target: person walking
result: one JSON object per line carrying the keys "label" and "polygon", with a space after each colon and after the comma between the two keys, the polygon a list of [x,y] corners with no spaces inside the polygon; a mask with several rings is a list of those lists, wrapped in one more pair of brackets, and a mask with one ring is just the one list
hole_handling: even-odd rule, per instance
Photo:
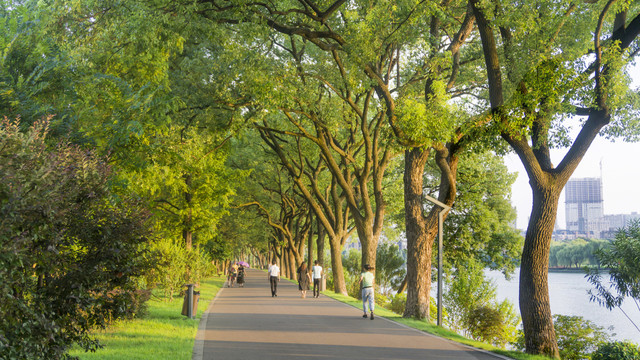
{"label": "person walking", "polygon": [[314,298],[318,298],[319,297],[320,289],[320,282],[322,278],[323,270],[323,269],[319,264],[318,260],[316,260],[313,267],[312,268],[313,290],[313,294]]}
{"label": "person walking", "polygon": [[240,265],[238,269],[236,280],[236,282],[239,286],[240,287],[244,287],[245,269],[243,265]]}
{"label": "person walking", "polygon": [[236,279],[237,273],[237,268],[238,270],[237,264],[234,263],[233,265],[229,267],[228,272],[228,279],[227,277],[228,283],[228,287],[233,287],[233,285]]}
{"label": "person walking", "polygon": [[370,312],[370,319],[374,321],[374,311],[375,303],[374,290],[374,286],[375,276],[371,271],[375,269],[368,264],[364,264],[364,271],[361,275],[360,279],[360,283],[362,287],[362,293],[363,309],[364,313],[363,318],[367,318],[367,304]]}
{"label": "person walking", "polygon": [[276,259],[272,260],[272,264],[269,268],[268,273],[268,277],[270,282],[271,288],[272,297],[277,297],[277,285],[280,279],[280,270],[278,266],[276,264]]}
{"label": "person walking", "polygon": [[297,272],[299,289],[301,292],[301,296],[302,298],[306,298],[306,293],[309,289],[310,279],[310,277],[306,263],[307,262],[302,262]]}

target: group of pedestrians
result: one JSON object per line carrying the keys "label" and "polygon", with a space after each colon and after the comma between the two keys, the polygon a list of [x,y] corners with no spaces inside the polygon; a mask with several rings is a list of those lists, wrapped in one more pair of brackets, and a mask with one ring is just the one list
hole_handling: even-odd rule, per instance
{"label": "group of pedestrians", "polygon": [[234,283],[238,284],[239,287],[244,287],[245,277],[245,267],[237,262],[230,266],[228,270],[227,281],[228,287],[233,287]]}
{"label": "group of pedestrians", "polygon": [[[320,292],[320,284],[323,273],[323,268],[316,259],[310,273],[309,271],[306,262],[302,262],[297,271],[298,287],[302,298],[306,298],[306,293],[309,289],[311,281],[313,281],[313,297],[318,299]],[[374,268],[366,263],[360,277],[361,293],[362,297],[364,314],[362,318],[369,318],[374,321],[375,295],[374,291],[375,277],[373,273]],[[277,286],[280,279],[280,270],[274,258],[268,270],[268,277],[270,284],[272,297],[277,297]]]}

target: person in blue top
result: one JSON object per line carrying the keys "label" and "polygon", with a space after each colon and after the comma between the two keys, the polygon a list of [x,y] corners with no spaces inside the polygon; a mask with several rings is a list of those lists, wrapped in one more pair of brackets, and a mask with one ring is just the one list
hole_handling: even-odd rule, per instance
{"label": "person in blue top", "polygon": [[361,275],[360,279],[360,283],[362,287],[362,293],[363,309],[364,313],[363,318],[367,318],[367,303],[369,308],[370,314],[370,319],[374,321],[374,309],[375,305],[374,292],[374,282],[375,278],[372,272],[373,268],[368,264],[364,264],[364,271]]}

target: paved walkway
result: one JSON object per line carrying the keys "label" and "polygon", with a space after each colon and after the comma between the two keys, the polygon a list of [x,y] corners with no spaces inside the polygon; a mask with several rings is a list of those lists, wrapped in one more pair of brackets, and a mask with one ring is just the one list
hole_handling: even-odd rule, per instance
{"label": "paved walkway", "polygon": [[245,287],[222,288],[201,320],[194,348],[193,360],[254,359],[258,360],[329,359],[399,359],[496,360],[504,357],[468,347],[412,329],[380,317],[371,320],[362,318],[362,311],[322,295],[318,298],[308,297],[302,300],[296,285],[283,279],[278,285],[278,297],[271,297],[269,285],[265,272],[251,269],[247,271]]}

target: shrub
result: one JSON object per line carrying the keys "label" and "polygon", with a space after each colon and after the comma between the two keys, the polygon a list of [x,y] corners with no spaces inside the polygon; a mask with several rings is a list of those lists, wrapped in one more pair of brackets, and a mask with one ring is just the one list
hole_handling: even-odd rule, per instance
{"label": "shrub", "polygon": [[387,306],[385,307],[397,314],[403,315],[402,314],[404,313],[406,304],[406,294],[404,293],[398,293],[390,298],[390,300]]}
{"label": "shrub", "polygon": [[136,280],[153,265],[147,256],[147,244],[149,240],[148,214],[138,201],[125,195],[115,196],[109,187],[113,176],[106,161],[91,152],[63,143],[51,150],[45,143],[48,127],[46,121],[37,122],[27,132],[21,132],[19,122],[5,119],[0,124],[0,320],[0,359],[25,358],[50,359],[64,358],[68,348],[75,343],[87,350],[95,350],[100,344],[89,334],[92,328],[105,326],[114,319],[135,315],[140,306],[130,296],[138,289]]}
{"label": "shrub", "polygon": [[[553,316],[554,320],[554,326],[559,350],[561,358],[567,360],[579,360],[591,358],[591,353],[599,347],[599,345],[609,340],[609,335],[605,332],[603,327],[597,325],[590,321],[578,316],[566,316],[557,314]],[[517,350],[525,350],[524,337],[523,331],[520,331],[516,341],[512,344]]]}
{"label": "shrub", "polygon": [[601,344],[598,348],[592,355],[591,360],[640,360],[640,351],[637,345],[627,342],[621,342],[618,341],[614,342],[608,342]]}
{"label": "shrub", "polygon": [[197,284],[205,277],[211,274],[215,271],[210,258],[204,251],[198,248],[186,249],[183,240],[162,239],[155,244],[153,249],[158,255],[159,260],[156,268],[146,275],[146,282],[163,290],[165,297],[168,301],[172,301],[175,295],[181,293],[184,288],[184,284],[190,283]]}
{"label": "shrub", "polygon": [[483,341],[489,343],[499,343],[503,344],[506,342],[502,336],[505,330],[504,318],[501,312],[498,310],[488,306],[480,306],[472,311],[468,316],[467,325],[468,330],[474,339]]}

